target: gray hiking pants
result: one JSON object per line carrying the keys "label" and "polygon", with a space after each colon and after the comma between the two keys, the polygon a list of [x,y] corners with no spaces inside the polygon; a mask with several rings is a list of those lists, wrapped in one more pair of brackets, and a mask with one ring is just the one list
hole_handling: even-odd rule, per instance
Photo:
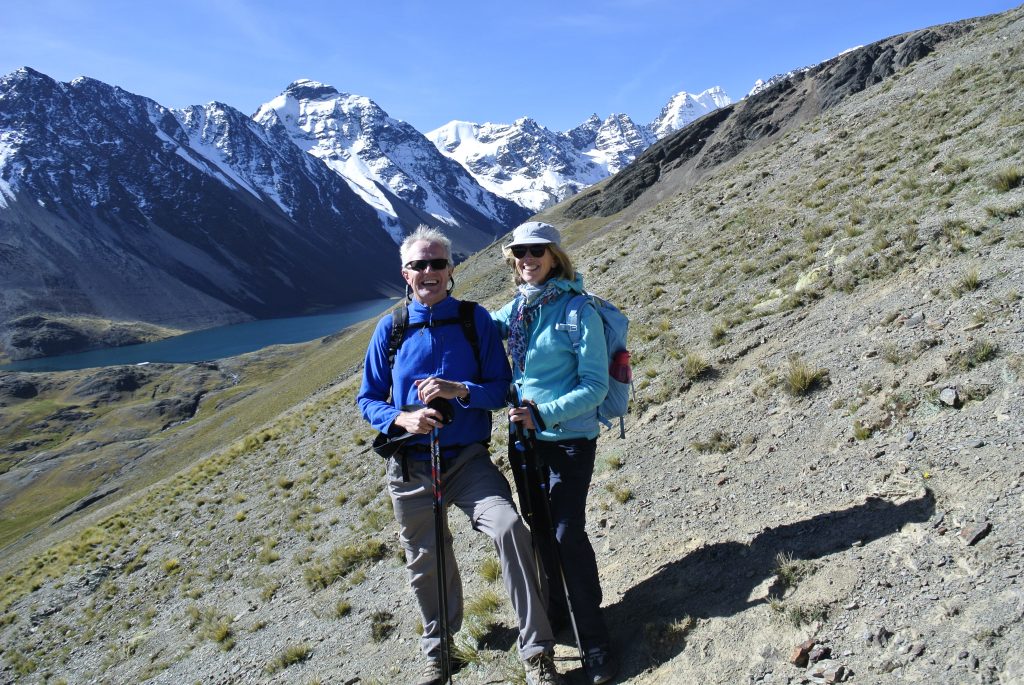
{"label": "gray hiking pants", "polygon": [[[498,554],[503,579],[518,621],[519,631],[518,650],[524,660],[544,651],[552,652],[554,641],[538,583],[537,568],[529,531],[514,508],[509,484],[491,461],[484,445],[478,444],[466,447],[457,456],[444,460],[443,493],[445,505],[454,504],[469,517],[473,528],[488,535],[494,542]],[[432,484],[429,461],[407,460],[409,480],[404,482],[400,460],[391,457],[387,465],[388,485],[400,531],[400,539],[406,553],[406,566],[411,587],[421,610],[423,629],[421,647],[427,658],[440,658],[440,617],[438,604]],[[452,634],[460,629],[463,618],[463,599],[461,579],[452,550],[450,531],[445,530],[445,543],[449,626]]]}

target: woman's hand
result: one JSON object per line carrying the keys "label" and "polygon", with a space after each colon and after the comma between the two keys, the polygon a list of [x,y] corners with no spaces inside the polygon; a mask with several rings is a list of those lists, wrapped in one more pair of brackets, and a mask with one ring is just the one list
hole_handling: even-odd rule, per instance
{"label": "woman's hand", "polygon": [[466,399],[469,395],[469,389],[464,383],[447,380],[435,377],[430,377],[423,379],[415,380],[414,384],[417,389],[420,401],[425,404],[438,397],[446,399]]}
{"label": "woman's hand", "polygon": [[431,432],[435,428],[443,427],[442,416],[437,410],[428,407],[424,407],[415,411],[409,412],[400,412],[393,423],[402,428],[409,433],[420,434],[426,434]]}
{"label": "woman's hand", "polygon": [[514,407],[509,409],[508,416],[510,422],[520,424],[527,430],[536,430],[531,411],[525,407]]}

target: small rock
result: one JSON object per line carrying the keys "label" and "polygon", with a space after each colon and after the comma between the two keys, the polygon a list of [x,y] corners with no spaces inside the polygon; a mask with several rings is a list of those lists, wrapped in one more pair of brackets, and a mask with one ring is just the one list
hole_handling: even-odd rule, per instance
{"label": "small rock", "polygon": [[915,327],[921,324],[925,320],[925,316],[922,312],[917,312],[912,315],[906,320],[904,325],[907,327]]}
{"label": "small rock", "polygon": [[987,521],[977,524],[973,524],[966,526],[960,531],[959,536],[968,546],[972,546],[988,535],[992,528],[991,523]]}
{"label": "small rock", "polygon": [[848,670],[845,665],[837,661],[827,659],[816,664],[808,671],[808,675],[813,678],[821,678],[827,683],[833,683],[842,682],[848,677]]}
{"label": "small rock", "polygon": [[813,663],[815,663],[827,659],[831,656],[831,648],[823,645],[817,645],[808,653],[808,660]]}
{"label": "small rock", "polygon": [[940,392],[939,399],[941,403],[956,408],[960,408],[962,401],[956,388],[947,387]]}
{"label": "small rock", "polygon": [[925,643],[921,642],[915,642],[911,647],[909,651],[911,658],[914,659],[918,658],[924,654],[926,647]]}
{"label": "small rock", "polygon": [[979,438],[975,438],[968,443],[969,448],[978,448],[982,447],[986,444],[983,440]]}
{"label": "small rock", "polygon": [[816,646],[814,640],[809,639],[792,648],[789,660],[792,665],[799,667],[805,667],[808,663],[810,651]]}
{"label": "small rock", "polygon": [[915,431],[909,431],[905,434],[904,439],[905,443],[910,444],[916,439],[917,435]]}
{"label": "small rock", "polygon": [[[883,626],[879,626],[871,635],[869,641],[874,643],[882,647],[886,646],[894,635],[894,633]],[[880,581],[880,585],[890,587],[892,586],[886,581]]]}

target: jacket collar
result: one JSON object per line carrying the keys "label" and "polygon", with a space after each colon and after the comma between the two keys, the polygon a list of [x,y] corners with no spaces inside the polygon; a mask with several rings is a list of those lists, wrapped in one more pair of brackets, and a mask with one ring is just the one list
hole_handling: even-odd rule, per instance
{"label": "jacket collar", "polygon": [[431,307],[418,302],[414,299],[407,302],[409,309],[410,319],[421,320],[433,318],[440,316],[446,315],[457,310],[458,302],[455,298],[448,296],[447,297]]}

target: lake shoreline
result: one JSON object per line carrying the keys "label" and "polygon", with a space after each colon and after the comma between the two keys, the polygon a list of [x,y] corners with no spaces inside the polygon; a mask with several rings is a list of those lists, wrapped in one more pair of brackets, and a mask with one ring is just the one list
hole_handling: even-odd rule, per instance
{"label": "lake shoreline", "polygon": [[304,316],[257,320],[193,331],[145,343],[95,349],[63,355],[38,357],[0,364],[0,372],[49,372],[124,365],[134,365],[150,363],[191,363],[216,360],[258,350],[271,345],[300,343],[334,334],[348,327],[378,315],[394,304],[398,298],[380,298],[373,300],[347,304],[333,310]]}

